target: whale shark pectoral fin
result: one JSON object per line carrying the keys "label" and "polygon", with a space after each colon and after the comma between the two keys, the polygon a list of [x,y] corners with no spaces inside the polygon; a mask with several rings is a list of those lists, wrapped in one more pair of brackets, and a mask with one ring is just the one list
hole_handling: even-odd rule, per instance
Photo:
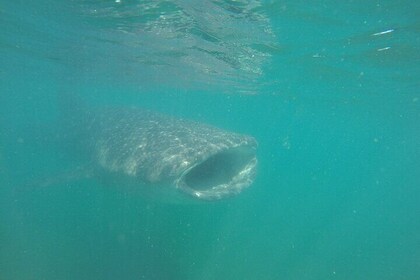
{"label": "whale shark pectoral fin", "polygon": [[80,180],[87,179],[94,177],[95,172],[91,165],[80,165],[75,167],[53,175],[42,176],[42,177],[31,180],[25,183],[21,187],[22,189],[35,188],[47,188],[60,185],[67,185],[73,182],[76,182]]}

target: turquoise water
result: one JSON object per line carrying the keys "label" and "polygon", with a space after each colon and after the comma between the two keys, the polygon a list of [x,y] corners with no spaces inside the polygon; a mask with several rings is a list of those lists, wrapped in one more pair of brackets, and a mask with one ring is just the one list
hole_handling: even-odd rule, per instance
{"label": "turquoise water", "polygon": [[[419,109],[420,53],[420,5],[415,1],[322,1],[315,5],[306,1],[77,1],[0,1],[0,187],[0,279],[372,279],[420,279],[420,145]],[[93,106],[114,105],[140,106],[254,136],[259,141],[258,154],[259,164],[257,178],[251,187],[236,197],[212,203],[170,204],[144,197],[96,176],[87,176],[74,156],[63,151],[60,96],[73,92]]]}

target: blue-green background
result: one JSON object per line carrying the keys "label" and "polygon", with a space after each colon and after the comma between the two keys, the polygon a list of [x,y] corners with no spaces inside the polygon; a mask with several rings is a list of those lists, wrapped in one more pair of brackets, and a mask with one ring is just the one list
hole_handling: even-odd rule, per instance
{"label": "blue-green background", "polygon": [[[136,33],[116,32],[118,26],[128,30],[143,20],[141,12],[134,17],[124,14],[99,18],[86,12],[98,9],[112,14],[122,4],[131,12],[141,1],[10,1],[0,0],[0,279],[384,279],[420,279],[420,4],[416,1],[264,1],[252,11],[265,17],[262,24],[257,17],[245,23],[270,26],[273,37],[259,36],[260,29],[245,27],[241,12],[231,9],[238,24],[224,27],[239,38],[220,35],[218,40],[209,40],[210,44],[234,46],[219,59],[234,61],[240,57],[234,47],[250,46],[264,54],[264,59],[247,64],[261,68],[260,73],[251,73],[240,65],[233,69],[212,67],[217,73],[211,76],[199,75],[184,65],[177,69],[177,56],[170,58],[171,67],[164,72],[157,71],[135,55],[143,52],[141,39],[149,49],[148,38]],[[64,152],[60,142],[61,94],[70,92],[82,96],[90,104],[136,105],[208,123],[230,130],[252,135],[258,140],[259,174],[253,186],[235,198],[214,203],[170,204],[145,198],[95,177],[85,177],[72,156]],[[169,56],[151,57],[165,65]],[[183,38],[173,44],[182,50]],[[177,1],[192,6],[199,2]],[[234,1],[212,1],[233,5]],[[204,60],[202,64],[207,67],[211,62]]]}

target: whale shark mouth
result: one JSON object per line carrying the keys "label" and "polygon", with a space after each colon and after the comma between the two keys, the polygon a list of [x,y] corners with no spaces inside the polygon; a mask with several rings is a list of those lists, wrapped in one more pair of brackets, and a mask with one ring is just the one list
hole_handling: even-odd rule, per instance
{"label": "whale shark mouth", "polygon": [[255,151],[255,147],[251,146],[240,146],[238,147],[230,148],[217,152],[194,164],[182,173],[180,177],[176,182],[177,187],[188,194],[200,199],[207,200],[216,200],[237,194],[245,188],[252,184],[256,173],[256,169],[257,161]]}

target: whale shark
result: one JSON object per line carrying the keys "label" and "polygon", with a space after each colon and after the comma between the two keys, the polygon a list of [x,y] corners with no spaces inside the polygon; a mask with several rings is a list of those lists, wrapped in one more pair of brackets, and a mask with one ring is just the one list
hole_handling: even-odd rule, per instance
{"label": "whale shark", "polygon": [[146,191],[153,191],[158,190],[162,193],[169,192],[199,200],[217,200],[237,195],[252,184],[256,175],[257,159],[256,155],[257,143],[254,137],[231,132],[206,124],[171,116],[161,113],[135,107],[108,107],[99,109],[87,110],[74,114],[70,125],[66,129],[76,135],[71,141],[100,171],[129,179],[131,183]]}

